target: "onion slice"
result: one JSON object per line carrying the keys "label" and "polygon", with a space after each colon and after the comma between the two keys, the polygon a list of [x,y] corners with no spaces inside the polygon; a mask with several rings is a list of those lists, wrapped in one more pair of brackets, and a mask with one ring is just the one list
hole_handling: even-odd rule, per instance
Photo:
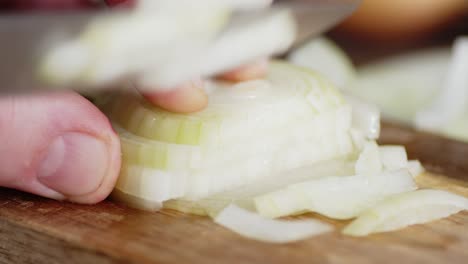
{"label": "onion slice", "polygon": [[367,103],[355,97],[347,95],[345,98],[347,102],[351,105],[352,109],[352,127],[357,130],[361,132],[367,139],[371,140],[375,140],[379,137],[380,133],[380,111],[377,106]]}
{"label": "onion slice", "polygon": [[168,208],[183,212],[201,215],[211,215],[219,213],[219,211],[228,205],[234,202],[239,207],[251,210],[255,209],[253,198],[260,195],[278,190],[292,184],[329,176],[329,175],[342,176],[351,175],[354,171],[354,162],[343,159],[336,159],[317,163],[307,166],[303,166],[287,172],[288,177],[283,177],[286,173],[281,172],[267,179],[260,180],[242,187],[219,193],[199,200],[175,199],[164,202],[164,208]]}
{"label": "onion slice", "polygon": [[415,177],[419,176],[421,174],[425,171],[424,167],[422,165],[419,160],[410,160],[406,163],[408,164],[408,169],[412,176]]}
{"label": "onion slice", "polygon": [[415,190],[416,186],[412,177],[406,169],[402,169],[394,172],[385,172],[381,175],[357,175],[341,177],[327,177],[292,185],[280,190],[259,196],[255,198],[255,205],[259,213],[264,216],[274,218],[309,211],[316,212],[329,217],[337,219],[347,219],[355,217],[373,206],[386,197],[400,193]]}
{"label": "onion slice", "polygon": [[468,199],[449,192],[438,190],[419,190],[405,193],[391,197],[378,204],[373,208],[364,213],[346,227],[343,231],[344,234],[355,236],[364,236],[372,233],[381,232],[385,232],[403,228],[410,225],[426,223],[441,218],[447,217],[460,211],[468,209]]}
{"label": "onion slice", "polygon": [[362,152],[360,153],[355,165],[355,170],[356,174],[363,175],[375,175],[381,173],[383,167],[381,159],[379,153],[379,147],[375,141],[367,141],[364,145]]}
{"label": "onion slice", "polygon": [[395,170],[404,168],[408,168],[408,160],[406,151],[404,146],[396,145],[385,145],[383,146],[379,146],[379,154],[384,170]]}
{"label": "onion slice", "polygon": [[332,231],[333,227],[331,225],[315,220],[297,220],[293,221],[287,220],[276,220],[264,218],[259,215],[241,208],[234,205],[229,205],[217,215],[214,219],[216,223],[243,236],[253,239],[265,242],[278,243],[284,243],[293,242],[305,239],[328,232]]}

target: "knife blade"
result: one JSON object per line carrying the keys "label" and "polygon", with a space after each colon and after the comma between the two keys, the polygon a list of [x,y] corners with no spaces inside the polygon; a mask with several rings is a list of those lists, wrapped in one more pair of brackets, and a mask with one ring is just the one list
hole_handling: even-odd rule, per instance
{"label": "knife blade", "polygon": [[355,11],[362,1],[363,0],[277,0],[274,5],[278,8],[281,7],[287,8],[292,12],[297,24],[297,35],[291,49],[295,48],[299,46],[309,39],[312,38],[329,30],[349,16]]}

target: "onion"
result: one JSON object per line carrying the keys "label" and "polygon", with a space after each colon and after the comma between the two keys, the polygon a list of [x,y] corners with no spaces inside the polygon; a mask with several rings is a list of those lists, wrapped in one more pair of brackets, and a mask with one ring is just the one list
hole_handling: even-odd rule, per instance
{"label": "onion", "polygon": [[337,159],[313,164],[308,166],[303,166],[299,168],[287,171],[287,177],[284,177],[285,173],[280,173],[267,179],[261,180],[245,186],[220,193],[195,201],[186,199],[177,199],[164,202],[164,207],[198,215],[211,215],[216,214],[227,205],[234,203],[243,208],[251,210],[255,210],[254,197],[283,188],[291,184],[324,177],[331,175],[340,176],[345,176],[354,173],[354,162],[342,159]]}
{"label": "onion", "polygon": [[374,105],[367,103],[352,96],[346,96],[346,101],[351,105],[352,109],[352,127],[360,132],[364,135],[366,139],[375,140],[379,137],[380,133],[380,110]]}
{"label": "onion", "polygon": [[468,210],[468,199],[445,191],[437,190],[419,190],[401,194],[389,198],[376,205],[375,207],[364,213],[342,230],[344,234],[356,236],[363,236],[377,232],[385,232],[403,228],[410,225],[425,223],[438,219],[443,218],[463,210]]}
{"label": "onion", "polygon": [[356,174],[365,175],[373,175],[378,174],[382,172],[382,162],[380,158],[379,151],[379,147],[375,141],[367,141],[364,145],[363,149],[358,158],[355,165],[355,170]]}
{"label": "onion", "polygon": [[264,218],[256,214],[240,208],[234,205],[230,205],[218,214],[214,219],[215,222],[237,233],[249,238],[266,242],[275,243],[287,243],[301,240],[332,231],[333,227],[317,220],[297,220],[293,221],[285,220],[276,220]]}
{"label": "onion", "polygon": [[[379,114],[374,108],[355,101],[352,105],[359,109],[353,112],[351,107],[328,81],[312,71],[280,62],[273,62],[265,79],[233,84],[211,81],[207,92],[212,99],[205,110],[188,115],[170,113],[149,104],[138,95],[123,93],[102,102],[101,108],[108,114],[121,138],[122,154],[122,170],[112,196],[132,206],[149,210],[157,210],[162,206],[185,212],[211,216],[218,223],[246,237],[266,242],[283,243],[296,241],[329,231],[331,226],[313,220],[301,221],[290,221],[267,219],[313,212],[337,219],[358,218],[357,223],[344,231],[354,235],[362,234],[352,228],[369,222],[367,214],[389,199],[417,188],[414,179],[424,168],[416,161],[408,162],[405,150],[400,146],[378,146],[375,140],[379,131]],[[416,219],[410,209],[402,219],[410,222]],[[391,211],[406,210],[404,206],[392,203]],[[431,217],[443,217],[444,210],[435,212]],[[385,228],[397,228],[401,226],[385,223]],[[371,232],[382,230],[370,223]]]}
{"label": "onion", "polygon": [[397,170],[399,171],[386,172],[380,175],[360,175],[340,177],[326,177],[297,184],[292,185],[274,192],[262,195],[255,198],[255,203],[257,211],[262,215],[273,218],[310,211],[315,212],[337,219],[347,219],[355,217],[365,210],[372,207],[376,203],[387,196],[416,189],[416,185],[407,170]]}
{"label": "onion", "polygon": [[[196,200],[265,180],[270,180],[281,177],[284,172],[297,168],[344,157],[352,154],[355,150],[349,134],[351,123],[351,109],[328,82],[318,75],[305,69],[277,62],[272,64],[266,80],[230,85],[241,88],[245,93],[237,92],[215,92],[216,89],[235,89],[222,84],[209,93],[215,98],[204,111],[188,115],[170,113],[150,105],[137,95],[124,93],[110,100],[101,108],[110,116],[121,139],[123,166],[116,187],[120,191],[157,202],[163,202],[177,198]],[[232,96],[238,97],[235,103],[227,101]]]}
{"label": "onion", "polygon": [[380,146],[379,149],[379,155],[383,165],[384,170],[395,170],[404,168],[408,168],[409,165],[405,148],[402,146],[390,145],[386,145],[384,146]]}
{"label": "onion", "polygon": [[414,178],[418,176],[424,172],[425,170],[421,163],[417,160],[409,160],[407,163],[409,172],[412,174],[413,178]]}

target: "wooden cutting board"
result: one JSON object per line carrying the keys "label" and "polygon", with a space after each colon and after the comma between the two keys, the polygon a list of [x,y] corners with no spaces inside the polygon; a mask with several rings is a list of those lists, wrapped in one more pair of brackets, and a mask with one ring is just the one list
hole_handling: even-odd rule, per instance
{"label": "wooden cutting board", "polygon": [[[136,210],[108,201],[92,206],[58,202],[10,190],[0,189],[0,263],[195,263],[390,263],[468,263],[468,212],[463,212],[449,218],[422,225],[413,226],[400,231],[374,235],[364,238],[346,237],[337,232],[316,237],[305,241],[284,245],[267,244],[246,239],[212,223],[210,219],[178,213],[170,210],[154,213]],[[433,186],[453,191],[468,196],[468,144],[452,141],[428,134],[415,132],[398,126],[384,125],[381,142],[403,144],[407,147],[410,158],[419,158],[431,172],[417,178],[420,184],[428,187]],[[347,222],[324,219],[341,228]]]}

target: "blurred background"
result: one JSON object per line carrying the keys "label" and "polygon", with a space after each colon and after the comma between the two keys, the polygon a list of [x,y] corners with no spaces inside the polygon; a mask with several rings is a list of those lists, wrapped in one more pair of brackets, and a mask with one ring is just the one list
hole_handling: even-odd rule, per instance
{"label": "blurred background", "polygon": [[372,61],[385,56],[433,46],[451,45],[456,36],[468,35],[468,0],[363,0],[357,11],[348,19],[342,23],[328,34],[336,42],[347,51],[355,63],[360,64]]}

